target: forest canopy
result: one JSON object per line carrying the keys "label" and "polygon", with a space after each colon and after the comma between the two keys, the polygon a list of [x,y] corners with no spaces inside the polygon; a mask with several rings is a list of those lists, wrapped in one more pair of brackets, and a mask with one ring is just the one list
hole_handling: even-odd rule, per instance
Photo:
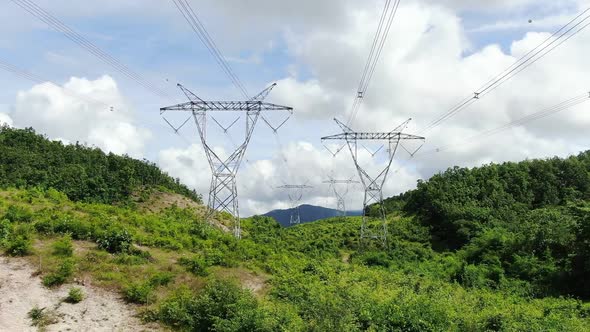
{"label": "forest canopy", "polygon": [[121,156],[110,153],[106,154],[98,148],[85,146],[79,143],[65,145],[59,141],[52,141],[36,133],[32,128],[18,129],[0,125],[0,188],[16,187],[21,188],[38,187],[44,189],[53,188],[64,193],[73,201],[104,203],[125,202],[135,191],[144,187],[158,188],[180,194],[200,202],[202,197],[162,171],[153,163],[146,160],[137,160],[127,156]]}
{"label": "forest canopy", "polygon": [[563,159],[531,160],[493,164],[471,169],[455,167],[434,176],[427,181],[419,181],[417,189],[389,199],[385,203],[390,210],[401,209],[429,229],[431,246],[440,251],[458,251],[468,263],[488,271],[479,271],[488,284],[495,279],[512,278],[533,283],[537,294],[569,294],[589,298],[590,292],[590,151]]}

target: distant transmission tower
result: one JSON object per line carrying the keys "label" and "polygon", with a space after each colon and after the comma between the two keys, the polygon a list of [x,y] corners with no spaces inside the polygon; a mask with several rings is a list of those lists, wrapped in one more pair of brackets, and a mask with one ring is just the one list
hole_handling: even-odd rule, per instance
{"label": "distant transmission tower", "polygon": [[[322,142],[332,140],[345,141],[348,146],[365,192],[363,204],[363,213],[361,231],[360,237],[363,244],[368,240],[380,240],[385,247],[387,244],[387,234],[386,213],[383,204],[383,196],[382,189],[385,182],[394,157],[401,142],[405,140],[426,140],[423,137],[402,133],[411,119],[405,122],[390,132],[356,132],[338,120],[334,119],[343,131],[343,133],[321,138]],[[368,174],[368,172],[359,165],[358,154],[358,148],[359,142],[364,140],[379,141],[387,141],[389,156],[386,167],[375,177]],[[381,229],[370,226],[367,208],[374,203],[379,203],[379,217],[381,220]],[[419,149],[410,153],[414,155]]]}
{"label": "distant transmission tower", "polygon": [[[287,111],[292,115],[292,108],[263,102],[276,84],[270,86],[254,97],[246,101],[205,101],[198,97],[180,84],[177,84],[189,100],[188,102],[161,108],[160,114],[170,111],[190,112],[192,114],[178,127],[174,127],[165,117],[164,119],[173,129],[176,133],[193,117],[212,172],[212,178],[208,200],[208,212],[206,218],[209,222],[215,211],[224,211],[230,213],[234,220],[233,230],[236,237],[240,238],[241,234],[236,177],[240,164],[243,158],[257,122],[263,111]],[[245,137],[243,141],[228,158],[222,159],[207,142],[206,132],[207,114],[211,117],[225,132],[237,122],[239,118],[234,121],[229,127],[224,127],[212,116],[210,112],[246,112]]]}
{"label": "distant transmission tower", "polygon": [[289,184],[278,187],[280,189],[284,189],[288,190],[288,195],[291,203],[292,209],[291,207],[290,225],[295,225],[300,224],[301,220],[300,217],[299,204],[303,195],[303,190],[313,188],[313,187],[305,185],[287,185]]}
{"label": "distant transmission tower", "polygon": [[[349,185],[355,183],[359,183],[358,181],[350,180],[352,179],[346,180],[339,180],[332,179],[322,182],[326,184],[330,184],[330,187],[333,191],[337,200],[337,209],[339,216],[343,217],[347,215],[347,212],[345,204],[345,198],[349,190]],[[337,185],[342,185],[345,184],[346,186],[344,191],[338,190]]]}

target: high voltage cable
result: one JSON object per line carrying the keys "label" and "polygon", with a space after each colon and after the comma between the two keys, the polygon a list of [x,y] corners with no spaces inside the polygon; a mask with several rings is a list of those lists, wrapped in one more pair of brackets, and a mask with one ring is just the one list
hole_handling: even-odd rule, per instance
{"label": "high voltage cable", "polygon": [[188,0],[172,0],[175,5],[197,36],[214,58],[217,63],[233,84],[238,88],[245,98],[249,98],[249,94],[246,88],[239,78],[235,73],[221,52],[201,21],[192,8]]}
{"label": "high voltage cable", "polygon": [[[484,131],[461,140],[461,142],[469,142],[488,137],[517,126],[521,126],[530,122],[550,116],[586,102],[590,100],[590,93],[585,93],[566,100],[555,105],[532,114],[528,115],[495,128]],[[417,154],[417,157],[421,157],[428,154],[438,153],[451,148],[460,144],[460,142],[457,142]]]}
{"label": "high voltage cable", "polygon": [[590,23],[582,24],[590,18],[590,7],[581,13],[538,45],[516,61],[510,66],[480,87],[470,96],[464,99],[448,110],[441,116],[422,129],[421,132],[430,130],[444,122],[471,105],[481,98],[493,91],[506,82],[536,62],[580,32],[590,25]]}
{"label": "high voltage cable", "polygon": [[[4,70],[22,78],[39,84],[48,83],[61,89],[65,93],[71,96],[80,100],[86,101],[92,104],[97,104],[102,105],[108,110],[114,110],[112,105],[103,101],[97,99],[87,95],[82,94],[66,87],[54,81],[46,79],[35,74],[20,68],[8,62],[4,59],[0,58],[0,69]],[[183,136],[179,133],[176,133],[178,137],[182,139],[186,143],[190,145],[191,143]],[[155,124],[147,122],[148,125],[152,126]],[[158,127],[162,127],[162,124],[157,124]]]}
{"label": "high voltage cable", "polygon": [[356,93],[351,110],[349,119],[347,123],[349,125],[354,121],[373,76],[380,57],[390,31],[392,23],[396,15],[401,0],[390,0],[386,0],[371,47]]}
{"label": "high voltage cable", "polygon": [[134,72],[128,67],[100,48],[79,34],[54,16],[36,4],[31,0],[9,0],[11,1],[55,30],[61,33],[73,42],[77,44],[98,58],[102,61],[130,79],[156,95],[163,98],[169,98],[168,94],[151,83],[140,75]]}
{"label": "high voltage cable", "polygon": [[107,109],[113,106],[104,102],[91,97],[86,95],[83,95],[77,92],[67,88],[53,81],[45,79],[32,73],[17,67],[0,58],[0,69],[10,72],[25,79],[38,83],[49,83],[61,89],[68,94],[76,98],[85,100],[89,102],[104,105]]}

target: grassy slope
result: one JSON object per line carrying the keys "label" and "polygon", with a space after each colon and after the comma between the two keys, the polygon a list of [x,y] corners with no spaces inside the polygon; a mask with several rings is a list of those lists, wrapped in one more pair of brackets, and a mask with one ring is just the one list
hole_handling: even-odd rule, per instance
{"label": "grassy slope", "polygon": [[[73,261],[74,269],[67,279],[90,279],[94,284],[121,292],[128,300],[141,303],[143,316],[182,329],[213,329],[226,331],[255,330],[314,331],[343,330],[468,331],[503,330],[535,331],[542,330],[577,331],[590,330],[590,305],[574,299],[560,298],[535,299],[509,282],[498,288],[470,288],[459,285],[454,278],[462,264],[457,254],[433,252],[428,245],[428,232],[409,218],[393,217],[390,227],[391,248],[386,255],[379,250],[357,251],[358,218],[332,219],[285,229],[265,217],[243,220],[244,238],[240,241],[204,223],[197,209],[169,208],[153,212],[133,208],[71,202],[64,195],[52,190],[9,190],[0,193],[0,221],[5,214],[12,220],[0,222],[0,239],[6,249],[18,237],[32,241],[31,262],[39,266],[42,276],[56,275],[65,261]],[[133,247],[121,253],[110,253],[97,246],[111,231],[127,230],[133,238]],[[61,241],[64,233],[72,233],[75,251],[71,259],[53,254],[55,242]],[[255,291],[245,293],[227,283],[216,282],[227,279]]]}

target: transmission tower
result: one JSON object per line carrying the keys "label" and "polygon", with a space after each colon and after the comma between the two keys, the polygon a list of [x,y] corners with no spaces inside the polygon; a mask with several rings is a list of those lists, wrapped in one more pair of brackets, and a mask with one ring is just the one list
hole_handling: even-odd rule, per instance
{"label": "transmission tower", "polygon": [[[347,213],[345,203],[345,198],[349,190],[349,185],[354,183],[358,183],[360,182],[351,179],[347,180],[339,180],[332,179],[322,182],[326,184],[330,184],[330,187],[333,191],[337,200],[337,209],[339,216],[345,217]],[[336,185],[342,185],[345,184],[346,186],[344,191],[339,191]]]}
{"label": "transmission tower", "polygon": [[288,196],[290,200],[292,208],[291,207],[290,225],[296,225],[301,223],[300,217],[299,204],[303,195],[303,189],[310,189],[314,187],[303,185],[291,185],[287,184],[282,186],[278,187],[280,189],[284,189],[288,190]]}
{"label": "transmission tower", "polygon": [[[236,177],[240,164],[244,156],[257,122],[262,112],[273,111],[286,111],[292,114],[292,108],[284,106],[263,102],[276,84],[271,85],[254,97],[246,101],[204,101],[179,83],[178,86],[189,100],[188,102],[161,108],[160,114],[170,111],[189,112],[189,117],[178,127],[174,127],[165,117],[164,119],[173,129],[177,133],[192,117],[197,127],[200,138],[212,172],[212,177],[208,200],[208,212],[206,218],[211,223],[211,218],[215,212],[225,211],[233,216],[233,233],[239,239],[241,234]],[[240,119],[238,118],[228,127],[224,127],[212,116],[212,112],[245,112],[245,138],[229,156],[225,159],[219,156],[208,142],[206,134],[208,114],[225,133]]]}
{"label": "transmission tower", "polygon": [[[360,238],[362,245],[369,240],[380,240],[385,247],[387,244],[387,234],[386,215],[383,203],[383,196],[382,189],[385,182],[394,157],[401,142],[407,140],[416,140],[425,141],[424,137],[402,133],[401,131],[405,129],[411,119],[408,120],[390,132],[356,132],[338,120],[334,119],[343,131],[343,133],[324,137],[321,138],[322,142],[332,140],[345,141],[350,151],[364,189],[363,213]],[[369,175],[367,171],[360,166],[358,158],[358,149],[359,141],[385,141],[388,146],[388,150],[389,156],[385,168],[375,176]],[[381,219],[381,223],[380,227],[371,226],[369,222],[368,207],[375,203],[379,203],[379,219]],[[409,154],[415,154],[420,148],[419,148]]]}

